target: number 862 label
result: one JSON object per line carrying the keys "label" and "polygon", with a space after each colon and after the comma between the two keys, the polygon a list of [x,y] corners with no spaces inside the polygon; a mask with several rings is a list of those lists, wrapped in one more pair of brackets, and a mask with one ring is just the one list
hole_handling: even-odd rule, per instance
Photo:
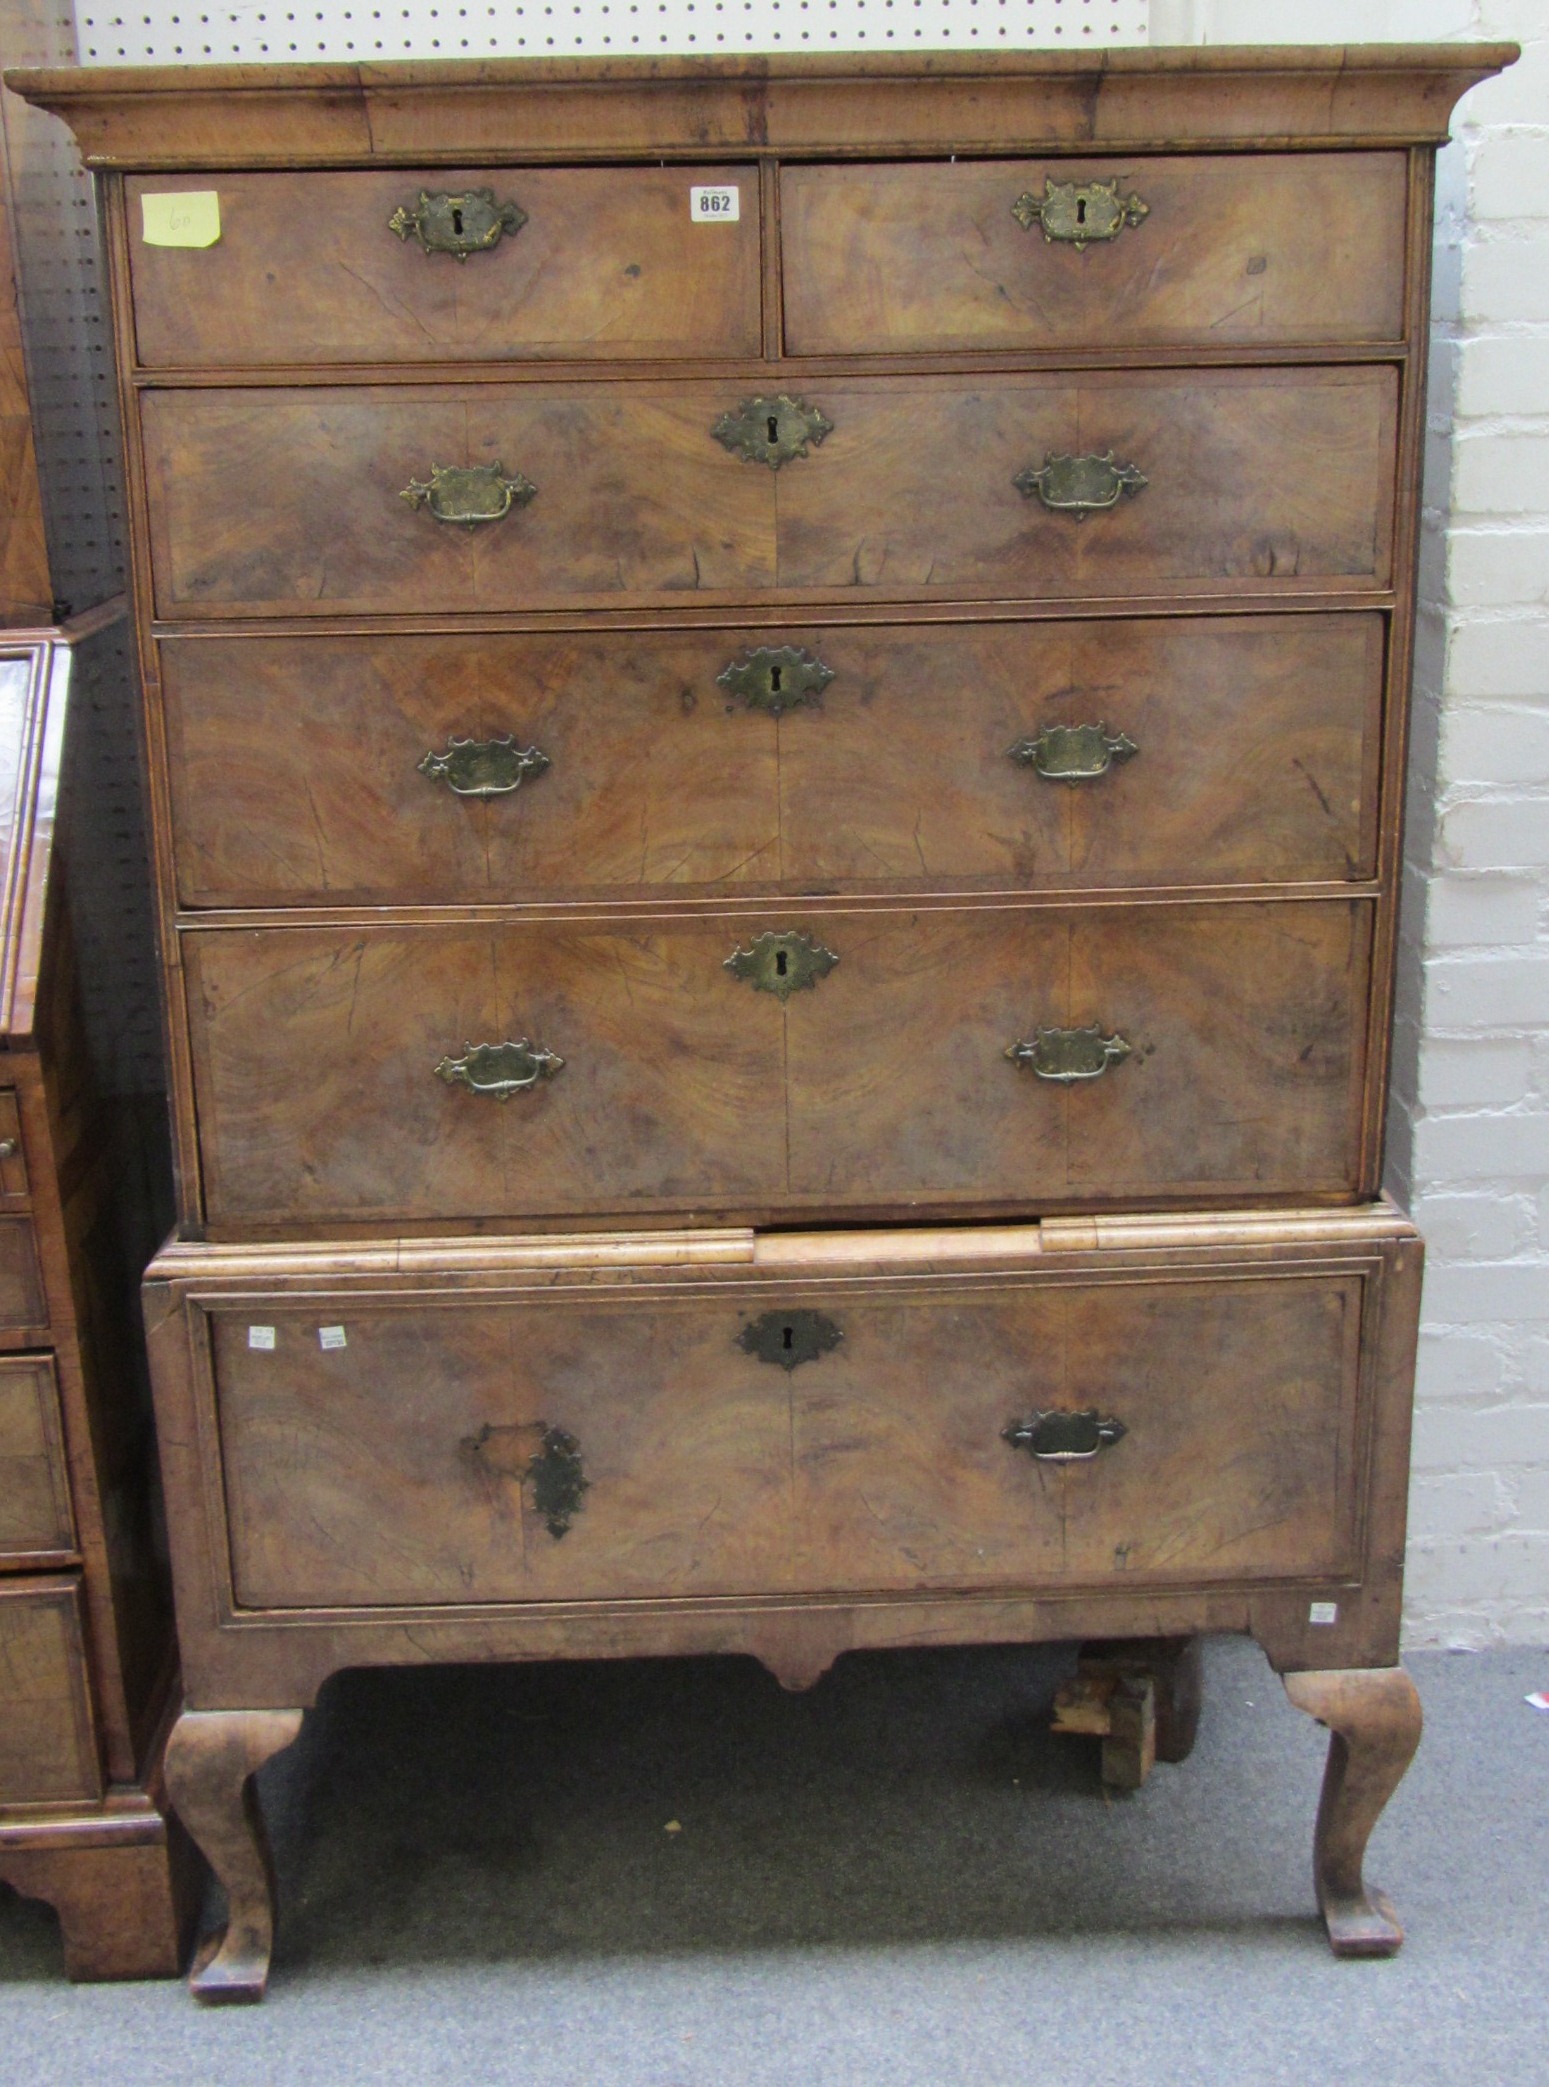
{"label": "number 862 label", "polygon": [[734,186],[690,186],[690,215],[692,223],[737,223],[740,218],[740,189]]}

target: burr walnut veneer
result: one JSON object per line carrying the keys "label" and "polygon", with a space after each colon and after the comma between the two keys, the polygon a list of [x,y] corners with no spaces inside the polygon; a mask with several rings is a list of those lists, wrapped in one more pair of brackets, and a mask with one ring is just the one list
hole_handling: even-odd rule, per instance
{"label": "burr walnut veneer", "polygon": [[1105,1734],[1105,1773],[1128,1783],[1189,1748],[1200,1632],[1249,1631],[1332,1739],[1314,1869],[1335,1949],[1390,1953],[1401,1930],[1360,1874],[1366,1836],[1419,1736],[1416,1698],[1397,1661],[1419,1240],[1379,1193],[1404,773],[1434,149],[1456,95],[1513,53],[1447,48],[204,69],[25,74],[15,84],[68,119],[103,178],[122,381],[171,1037],[182,1223],[147,1277],[188,1701],[168,1758],[175,1801],[229,1889],[230,1925],[194,1974],[205,1998],[261,1994],[274,1916],[250,1783],[337,1668],[357,1663],[738,1651],[804,1687],[849,1647],[1084,1638],[1062,1725]]}

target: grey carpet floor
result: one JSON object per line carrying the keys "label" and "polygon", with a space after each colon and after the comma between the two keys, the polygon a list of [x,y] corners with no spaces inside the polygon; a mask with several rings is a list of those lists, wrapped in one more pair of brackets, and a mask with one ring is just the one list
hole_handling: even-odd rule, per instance
{"label": "grey carpet floor", "polygon": [[1368,1870],[1397,1899],[1410,1939],[1394,1962],[1341,1964],[1328,1957],[1312,1904],[1308,1856],[1324,1736],[1291,1709],[1254,1647],[1230,1640],[1210,1646],[1202,1737],[1188,1764],[1159,1768],[1142,1794],[1105,1797],[1090,1744],[1047,1736],[1048,1702],[1071,1655],[998,1649],[848,1657],[812,1694],[791,1698],[749,1662],[711,1661],[349,1674],[331,1684],[297,1747],[263,1772],[281,1882],[283,1924],[269,2000],[261,2009],[200,2011],[176,1985],[71,1988],[62,1980],[53,1915],[0,1889],[0,2081],[20,2087],[351,2087],[494,2087],[1185,2087],[1359,2082],[1367,2087],[1538,2087],[1549,2080],[1549,1719],[1522,1699],[1549,1680],[1549,1658],[1528,1651],[1411,1659],[1428,1717],[1426,1743],[1376,1835]]}

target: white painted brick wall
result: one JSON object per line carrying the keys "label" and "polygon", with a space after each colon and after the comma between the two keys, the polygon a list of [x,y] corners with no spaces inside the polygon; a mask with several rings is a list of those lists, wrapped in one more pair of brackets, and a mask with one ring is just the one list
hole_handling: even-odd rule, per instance
{"label": "white painted brick wall", "polygon": [[1464,99],[1441,161],[1416,717],[1391,1157],[1392,1182],[1429,1237],[1411,1512],[1408,1635],[1417,1644],[1549,1639],[1549,0],[1304,0],[1293,16],[1263,0],[1152,0],[1152,41],[1231,42],[1513,39],[1525,46],[1520,64]]}

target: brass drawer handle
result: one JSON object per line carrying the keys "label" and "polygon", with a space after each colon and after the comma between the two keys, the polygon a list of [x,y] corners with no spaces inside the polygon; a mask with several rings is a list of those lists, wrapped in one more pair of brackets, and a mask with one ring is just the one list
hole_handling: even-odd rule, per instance
{"label": "brass drawer handle", "polygon": [[1007,1048],[1005,1057],[1019,1066],[1029,1068],[1040,1078],[1065,1085],[1096,1078],[1131,1054],[1132,1046],[1118,1034],[1104,1037],[1100,1023],[1074,1030],[1040,1026],[1032,1043],[1017,1041]]}
{"label": "brass drawer handle", "polygon": [[1127,1434],[1126,1426],[1113,1418],[1102,1418],[1094,1407],[1076,1411],[1047,1410],[1033,1413],[1026,1419],[1013,1422],[1002,1431],[1003,1439],[1013,1447],[1025,1450],[1034,1460],[1061,1463],[1092,1460]]}
{"label": "brass drawer handle", "polygon": [[1030,465],[1015,476],[1013,482],[1026,498],[1037,497],[1049,511],[1071,515],[1079,522],[1090,514],[1112,510],[1123,498],[1135,496],[1149,481],[1133,464],[1117,462],[1111,450],[1102,454],[1075,455],[1046,453],[1043,466],[1035,471]]}
{"label": "brass drawer handle", "polygon": [[[584,1504],[583,1495],[591,1486],[585,1474],[579,1442],[570,1432],[542,1421],[504,1426],[485,1424],[476,1435],[464,1438],[460,1446],[466,1459],[484,1475],[531,1485],[534,1508],[555,1540],[563,1539]],[[528,1453],[524,1439],[537,1433],[538,1447]]]}
{"label": "brass drawer handle", "polygon": [[727,449],[747,461],[765,464],[776,471],[787,461],[807,456],[810,445],[819,446],[834,426],[821,411],[788,394],[756,396],[722,415],[710,432]]}
{"label": "brass drawer handle", "polygon": [[1072,244],[1079,253],[1092,243],[1106,243],[1116,239],[1126,227],[1137,226],[1149,215],[1149,206],[1134,192],[1122,199],[1118,192],[1120,177],[1088,182],[1057,182],[1046,175],[1044,195],[1041,199],[1024,192],[1011,206],[1013,215],[1027,231],[1039,224],[1046,241]]}
{"label": "brass drawer handle", "polygon": [[738,948],[724,962],[724,968],[750,984],[755,990],[776,994],[784,1004],[794,990],[810,990],[840,962],[837,954],[797,931],[768,932],[757,937],[748,948]]}
{"label": "brass drawer handle", "polygon": [[1102,722],[1092,725],[1069,726],[1047,725],[1035,737],[1019,739],[1008,750],[1009,757],[1031,768],[1043,779],[1071,783],[1095,779],[1105,774],[1111,766],[1130,760],[1139,750],[1137,744],[1122,732],[1110,735]]}
{"label": "brass drawer handle", "polygon": [[387,222],[388,228],[403,242],[414,236],[427,254],[444,253],[463,263],[470,254],[492,250],[505,234],[516,234],[527,221],[527,216],[514,201],[497,202],[492,188],[478,188],[458,194],[420,191],[415,203],[401,205]]}
{"label": "brass drawer handle", "polygon": [[443,1057],[432,1070],[450,1086],[462,1084],[475,1094],[490,1097],[503,1103],[535,1086],[540,1080],[554,1077],[564,1067],[565,1059],[523,1038],[519,1041],[466,1046],[462,1057]]}
{"label": "brass drawer handle", "polygon": [[843,1339],[842,1329],[829,1316],[815,1309],[801,1308],[785,1311],[768,1311],[746,1325],[737,1338],[737,1346],[766,1364],[778,1366],[789,1372],[835,1349]]}
{"label": "brass drawer handle", "polygon": [[535,746],[518,748],[513,734],[486,741],[452,737],[444,753],[427,752],[417,764],[417,771],[432,780],[444,780],[454,795],[475,798],[489,798],[515,792],[528,776],[538,777],[552,766],[551,759]]}
{"label": "brass drawer handle", "polygon": [[8,1161],[17,1157],[20,1149],[18,1140],[13,1137],[6,1137],[0,1140],[0,1162]]}
{"label": "brass drawer handle", "polygon": [[520,473],[508,475],[501,463],[469,467],[432,466],[428,480],[411,479],[399,496],[416,509],[425,506],[436,521],[469,527],[502,519],[513,507],[525,507],[535,495],[538,488]]}
{"label": "brass drawer handle", "polygon": [[757,647],[726,666],[717,677],[717,684],[751,708],[777,717],[801,705],[815,705],[834,676],[834,671],[802,647]]}

